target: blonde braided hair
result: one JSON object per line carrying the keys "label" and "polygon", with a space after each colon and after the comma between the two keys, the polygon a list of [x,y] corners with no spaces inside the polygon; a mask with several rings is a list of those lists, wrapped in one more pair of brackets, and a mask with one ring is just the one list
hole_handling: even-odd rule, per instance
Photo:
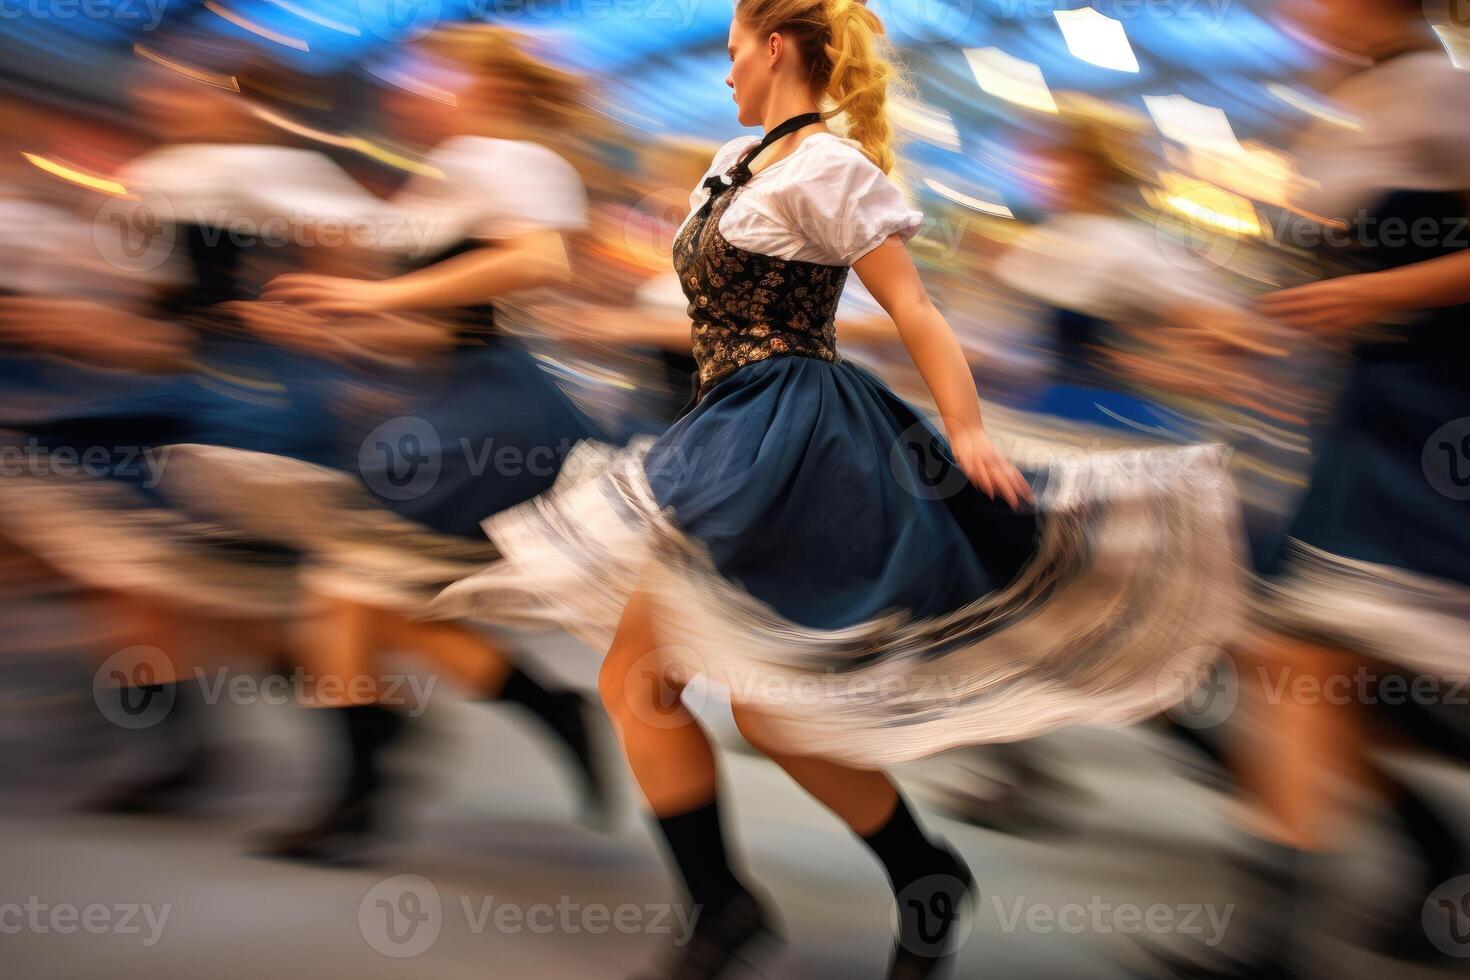
{"label": "blonde braided hair", "polygon": [[893,128],[887,116],[888,91],[897,74],[882,21],[859,0],[738,0],[736,16],[762,34],[780,33],[793,39],[807,70],[813,94],[831,107],[828,113],[842,116],[849,137],[858,143],[867,157],[885,173],[891,173],[897,163]]}

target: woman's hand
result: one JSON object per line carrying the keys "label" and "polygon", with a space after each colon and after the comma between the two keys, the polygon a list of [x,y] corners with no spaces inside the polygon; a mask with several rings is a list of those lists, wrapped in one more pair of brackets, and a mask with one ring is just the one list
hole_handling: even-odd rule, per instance
{"label": "woman's hand", "polygon": [[1019,470],[1005,458],[994,445],[983,428],[979,426],[953,425],[949,429],[951,449],[960,468],[975,486],[984,492],[993,500],[998,494],[1014,510],[1019,510],[1023,502],[1032,502],[1033,491]]}
{"label": "woman's hand", "polygon": [[391,311],[392,284],[388,282],[306,274],[286,274],[273,279],[265,288],[261,298],[266,301],[286,304],[311,313],[336,316],[360,315]]}
{"label": "woman's hand", "polygon": [[1293,327],[1329,334],[1346,332],[1380,323],[1402,308],[1394,292],[1379,274],[1360,274],[1326,280],[1265,295],[1257,300],[1257,307],[1262,314]]}

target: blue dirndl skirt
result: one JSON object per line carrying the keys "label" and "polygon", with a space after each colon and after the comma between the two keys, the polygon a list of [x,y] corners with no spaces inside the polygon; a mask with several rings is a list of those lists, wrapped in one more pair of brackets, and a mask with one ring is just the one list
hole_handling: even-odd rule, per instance
{"label": "blue dirndl skirt", "polygon": [[683,531],[703,544],[720,573],[797,624],[818,629],[838,629],[901,609],[920,619],[946,614],[1010,582],[1036,549],[1036,517],[987,498],[958,470],[940,433],[921,415],[861,366],[802,357],[778,357],[747,366],[717,385],[649,450],[645,469],[654,497]]}
{"label": "blue dirndl skirt", "polygon": [[1440,312],[1409,329],[1402,340],[1360,345],[1334,414],[1313,439],[1315,459],[1308,488],[1261,583],[1263,622],[1273,630],[1357,651],[1394,664],[1436,675],[1461,674],[1470,663],[1461,639],[1470,628],[1470,386],[1465,379],[1470,363],[1470,344],[1464,333],[1465,308]]}
{"label": "blue dirndl skirt", "polygon": [[1190,693],[1243,621],[1244,576],[1238,505],[1217,446],[1067,454],[1037,462],[1035,511],[1017,514],[970,487],[935,428],[873,376],[855,365],[788,356],[746,365],[713,387],[695,409],[659,439],[622,448],[583,443],[551,491],[484,521],[499,559],[446,588],[430,607],[434,614],[567,629],[596,649],[607,649],[634,591],[648,597],[659,642],[648,668],[705,676],[736,700],[763,713],[774,736],[806,753],[877,768],[968,744],[1028,738],[1070,724],[1128,724],[1164,711]]}

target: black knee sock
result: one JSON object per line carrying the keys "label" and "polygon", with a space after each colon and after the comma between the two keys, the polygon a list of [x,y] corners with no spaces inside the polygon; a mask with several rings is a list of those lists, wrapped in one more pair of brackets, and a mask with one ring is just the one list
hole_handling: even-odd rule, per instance
{"label": "black knee sock", "polygon": [[558,733],[565,724],[566,700],[561,693],[548,690],[519,668],[512,667],[495,699],[501,701],[517,704],[525,708]]}
{"label": "black knee sock", "polygon": [[521,705],[546,726],[573,754],[585,769],[592,766],[586,723],[582,713],[583,700],[573,692],[548,690],[523,671],[513,666],[495,700]]}
{"label": "black knee sock", "polygon": [[139,744],[147,743],[154,767],[162,768],[163,778],[186,781],[201,775],[206,763],[207,747],[203,722],[201,690],[196,682],[180,681],[117,688],[120,706],[126,715],[137,718],[141,724]]}
{"label": "black knee sock", "polygon": [[721,826],[717,799],[696,809],[676,816],[658,818],[658,827],[702,922],[722,911],[732,898],[744,893],[745,889],[732,870]]}
{"label": "black knee sock", "polygon": [[899,932],[898,941],[904,950],[922,957],[941,957],[947,953],[950,930],[959,917],[963,899],[972,879],[968,868],[953,851],[932,841],[922,830],[900,794],[892,815],[883,827],[862,839],[883,865],[898,903]]}
{"label": "black knee sock", "polygon": [[955,865],[955,858],[951,852],[931,841],[918,824],[903,798],[899,795],[894,812],[883,827],[862,839],[883,865],[895,893],[900,893],[915,882],[927,876],[951,872]]}
{"label": "black knee sock", "polygon": [[1288,976],[1296,976],[1295,970],[1302,970],[1300,939],[1310,931],[1306,916],[1310,912],[1305,878],[1316,856],[1286,845],[1253,838],[1247,870],[1255,880],[1257,887],[1256,907],[1248,918],[1244,946],[1239,958],[1251,965],[1279,964]]}
{"label": "black knee sock", "polygon": [[384,749],[392,743],[402,728],[402,718],[394,711],[378,704],[350,705],[336,710],[345,732],[349,758],[348,778],[343,793],[343,803],[359,803],[376,794],[382,787],[381,755]]}

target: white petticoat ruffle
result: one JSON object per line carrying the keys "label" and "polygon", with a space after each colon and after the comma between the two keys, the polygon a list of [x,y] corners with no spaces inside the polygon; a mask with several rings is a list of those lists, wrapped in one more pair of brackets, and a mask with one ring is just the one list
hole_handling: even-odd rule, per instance
{"label": "white petticoat ruffle", "polygon": [[1291,538],[1281,574],[1260,581],[1260,600],[1257,606],[1258,624],[1266,630],[1308,638],[1434,677],[1463,677],[1470,669],[1470,651],[1465,644],[1470,632],[1470,587],[1386,565],[1338,555]]}
{"label": "white petticoat ruffle", "polygon": [[423,617],[427,605],[445,586],[480,569],[496,555],[489,542],[441,534],[392,512],[371,494],[355,476],[342,470],[268,453],[211,445],[180,444],[169,446],[159,485],[169,498],[225,524],[297,550],[304,556],[298,582],[303,591],[361,602],[412,617]]}
{"label": "white petticoat ruffle", "polygon": [[298,569],[287,556],[251,555],[251,537],[219,524],[144,499],[136,489],[116,480],[94,476],[10,475],[0,481],[0,534],[76,583],[89,588],[138,596],[175,608],[212,617],[255,619],[285,618],[297,612]]}
{"label": "white petticoat ruffle", "polygon": [[839,630],[815,630],[793,623],[719,574],[701,543],[686,536],[657,505],[643,471],[647,443],[624,450],[586,443],[575,448],[553,490],[485,521],[484,528],[502,558],[447,588],[429,608],[435,616],[477,618],[505,625],[562,627],[598,650],[607,650],[634,588],[645,590],[655,605],[661,646],[650,654],[650,668],[702,675],[730,690],[732,699],[763,711],[773,735],[805,752],[871,768],[889,766],[969,744],[1026,739],[1067,725],[1129,725],[1168,709],[1189,694],[1244,623],[1245,579],[1239,509],[1220,446],[1071,454],[1048,462],[1036,505],[1042,517],[1038,552],[1013,583],[947,615],[917,622],[901,612]]}

